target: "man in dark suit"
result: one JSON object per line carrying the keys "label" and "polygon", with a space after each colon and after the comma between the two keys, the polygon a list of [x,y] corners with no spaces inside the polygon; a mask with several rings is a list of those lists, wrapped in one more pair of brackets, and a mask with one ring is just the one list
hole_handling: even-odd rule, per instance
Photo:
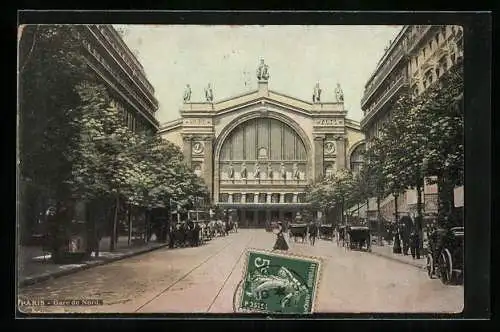
{"label": "man in dark suit", "polygon": [[314,246],[315,244],[315,240],[318,232],[318,228],[316,223],[315,222],[311,222],[309,226],[309,236],[310,244]]}

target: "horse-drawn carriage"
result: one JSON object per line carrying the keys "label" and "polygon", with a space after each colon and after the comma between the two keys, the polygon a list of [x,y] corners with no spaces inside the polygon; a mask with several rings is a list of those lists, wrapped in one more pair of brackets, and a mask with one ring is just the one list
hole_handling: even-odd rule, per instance
{"label": "horse-drawn carriage", "polygon": [[201,241],[200,242],[201,228],[199,223],[193,222],[182,222],[172,225],[171,231],[171,241],[173,241],[171,244],[172,247],[183,247],[192,246],[192,247],[200,245]]}
{"label": "horse-drawn carriage", "polygon": [[369,227],[363,226],[347,226],[347,243],[349,249],[355,249],[355,248],[360,250],[365,249],[371,252],[371,236]]}
{"label": "horse-drawn carriage", "polygon": [[290,237],[293,237],[295,242],[297,242],[298,238],[301,238],[303,243],[305,240],[307,235],[307,231],[308,229],[307,224],[291,224],[289,227]]}
{"label": "horse-drawn carriage", "polygon": [[430,278],[439,277],[443,284],[449,284],[458,281],[463,275],[463,265],[464,259],[463,255],[464,227],[453,227],[449,229],[438,229],[432,232],[429,241],[430,253],[427,254],[427,271]]}
{"label": "horse-drawn carriage", "polygon": [[329,240],[333,240],[334,234],[334,229],[333,225],[325,224],[319,226],[319,237],[322,239]]}

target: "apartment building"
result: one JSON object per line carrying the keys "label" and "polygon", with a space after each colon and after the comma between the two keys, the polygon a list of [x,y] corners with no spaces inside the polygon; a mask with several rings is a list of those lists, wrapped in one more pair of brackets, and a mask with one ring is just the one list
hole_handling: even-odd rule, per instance
{"label": "apartment building", "polygon": [[155,95],[154,88],[148,80],[142,65],[125,43],[118,32],[110,25],[97,25],[75,25],[77,38],[82,42],[84,54],[89,66],[107,87],[113,98],[114,102],[120,113],[125,124],[132,130],[140,132],[156,133],[159,127],[159,123],[155,116],[159,105]]}
{"label": "apartment building", "polygon": [[[437,81],[448,71],[455,66],[462,65],[463,55],[463,30],[461,26],[447,25],[416,25],[412,26],[403,26],[395,38],[386,49],[385,53],[378,63],[375,70],[367,82],[361,104],[364,116],[360,123],[361,127],[367,138],[367,144],[372,137],[378,137],[382,128],[391,118],[395,101],[402,92],[409,92],[414,95],[420,95],[430,86]],[[425,185],[423,193],[424,211],[428,214],[437,213],[437,186]],[[416,209],[417,193],[413,190],[408,190],[403,196],[398,198],[398,205],[402,214],[412,214]],[[384,219],[394,218],[394,197],[387,197],[382,201],[381,208]],[[370,199],[366,213],[368,218],[376,218],[376,206],[375,199]],[[463,198],[463,187],[461,191]]]}

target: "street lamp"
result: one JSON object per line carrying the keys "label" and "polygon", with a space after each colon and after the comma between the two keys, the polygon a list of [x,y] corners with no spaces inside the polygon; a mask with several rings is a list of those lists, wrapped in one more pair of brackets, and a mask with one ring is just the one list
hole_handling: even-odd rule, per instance
{"label": "street lamp", "polygon": [[[419,194],[419,196],[417,202],[417,229],[419,237],[419,249],[422,250],[423,248],[423,219],[422,202],[425,208],[425,175],[428,168],[429,161],[427,157],[422,158],[421,170],[422,192],[417,194]],[[422,195],[423,197],[423,202],[422,201]]]}

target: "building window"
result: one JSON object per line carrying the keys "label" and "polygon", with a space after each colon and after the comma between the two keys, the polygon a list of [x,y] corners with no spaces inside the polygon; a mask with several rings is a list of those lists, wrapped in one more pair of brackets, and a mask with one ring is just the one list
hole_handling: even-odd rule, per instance
{"label": "building window", "polygon": [[292,203],[293,201],[293,195],[292,193],[288,193],[286,194],[285,195],[285,203]]}
{"label": "building window", "polygon": [[223,203],[227,203],[229,198],[229,194],[225,193],[220,193],[219,197],[219,201]]}
{"label": "building window", "polygon": [[363,154],[364,154],[366,148],[365,144],[360,144],[359,146],[355,148],[350,157],[350,167],[352,172],[356,174],[359,173],[364,162]]}
{"label": "building window", "polygon": [[279,193],[273,193],[271,197],[271,202],[274,203],[279,203],[280,195]]}
{"label": "building window", "polygon": [[254,203],[254,196],[256,196],[252,193],[248,193],[244,196],[246,196],[245,198],[247,203]]}
{"label": "building window", "polygon": [[306,202],[306,197],[305,193],[299,193],[297,197],[297,199],[298,203],[302,203]]}
{"label": "building window", "polygon": [[238,203],[242,202],[241,201],[241,197],[243,196],[239,193],[234,193],[233,196],[233,202]]}
{"label": "building window", "polygon": [[266,203],[267,199],[267,194],[265,193],[260,193],[258,198],[258,202],[261,203]]}

